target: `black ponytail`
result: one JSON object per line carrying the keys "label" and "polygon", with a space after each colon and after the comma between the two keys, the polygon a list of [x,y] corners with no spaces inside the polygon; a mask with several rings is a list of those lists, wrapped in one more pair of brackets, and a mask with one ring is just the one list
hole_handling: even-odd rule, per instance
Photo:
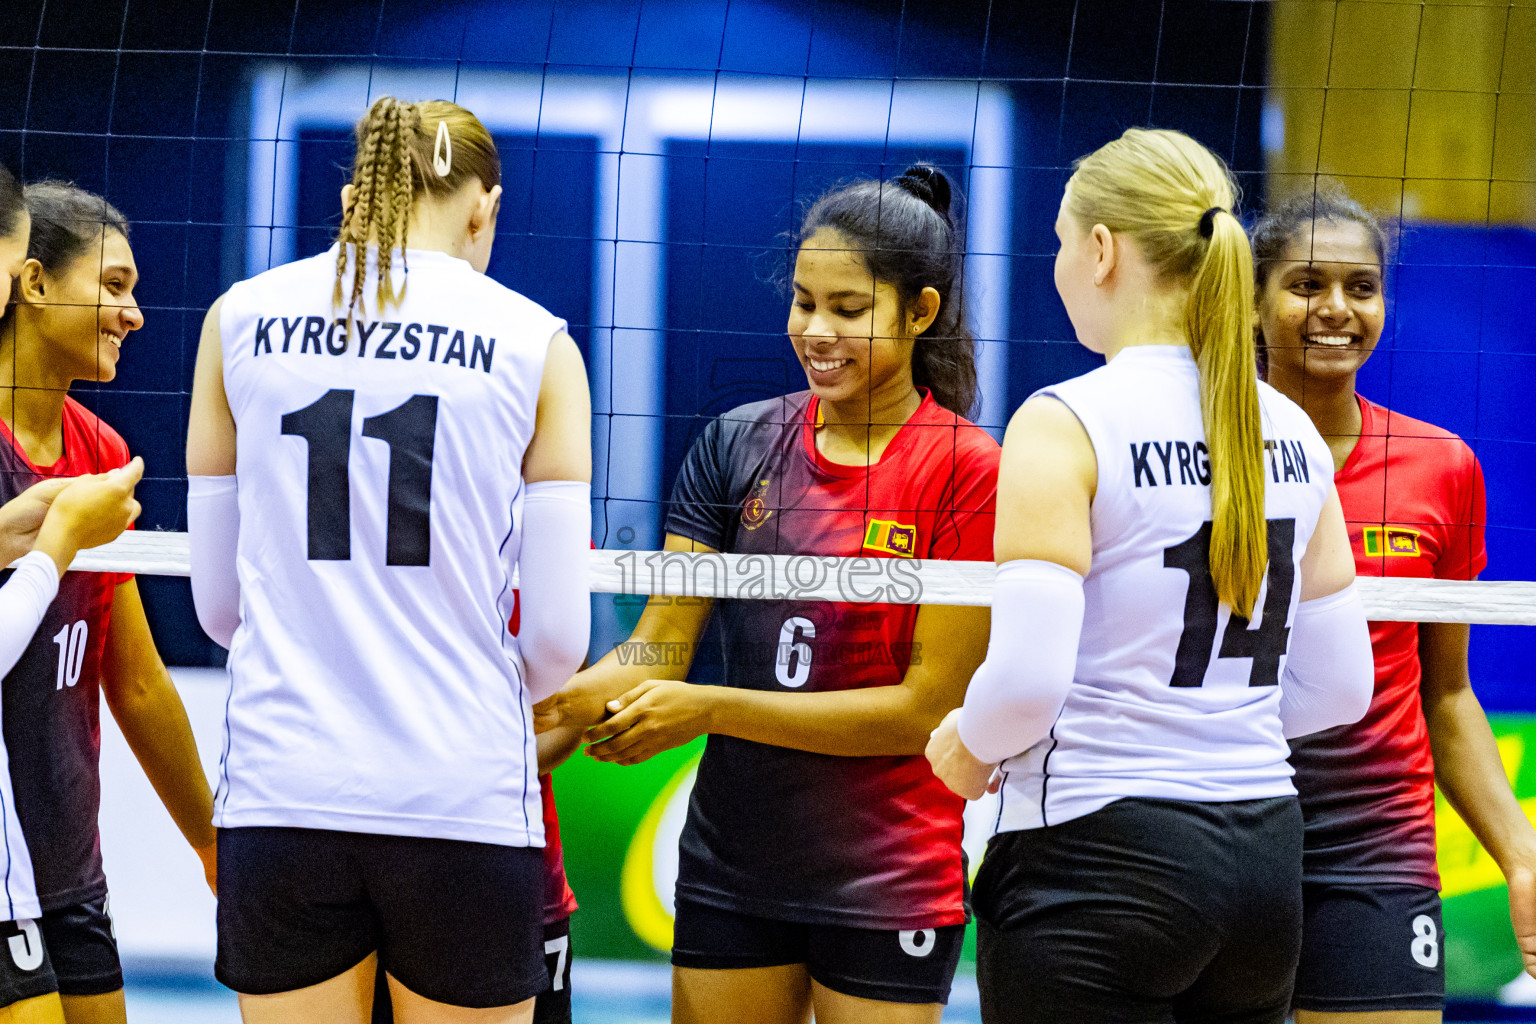
{"label": "black ponytail", "polygon": [[924,288],[933,287],[940,296],[940,308],[933,324],[915,340],[912,369],[915,385],[928,389],[938,404],[962,416],[973,418],[979,401],[974,338],[966,318],[963,282],[963,237],[953,205],[953,189],[946,175],[929,164],[914,164],[893,181],[859,180],[827,192],[809,208],[795,240],[795,250],[819,229],[828,228],[845,236],[862,254],[872,278],[895,286],[905,316]]}
{"label": "black ponytail", "polygon": [[952,190],[947,177],[935,167],[925,164],[914,164],[895,180],[897,184],[933,208],[953,227],[951,212]]}

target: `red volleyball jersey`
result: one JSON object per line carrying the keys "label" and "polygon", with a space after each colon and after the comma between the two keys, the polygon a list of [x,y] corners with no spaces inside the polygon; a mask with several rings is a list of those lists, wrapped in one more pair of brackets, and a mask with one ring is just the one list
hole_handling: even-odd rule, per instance
{"label": "red volleyball jersey", "polygon": [[[991,561],[1000,448],[990,436],[927,396],[871,467],[827,462],[815,449],[818,402],[808,391],[737,408],[713,421],[690,451],[674,488],[666,530],[724,552],[799,555],[782,580],[762,579],[765,599],[718,601],[727,685],[773,692],[813,692],[896,685],[922,653],[912,647],[918,605],[875,602],[918,592],[906,563],[912,558]],[[931,928],[965,922],[961,800],[937,780],[923,756],[838,757],[711,734],[698,773],[680,846],[677,895],[722,909],[780,920],[879,929]],[[863,557],[843,565],[847,603],[774,599],[831,572],[823,556]]]}
{"label": "red volleyball jersey", "polygon": [[[1371,622],[1376,688],[1368,712],[1359,722],[1296,740],[1292,757],[1306,822],[1305,873],[1307,880],[1323,882],[1397,882],[1439,887],[1435,850],[1433,763],[1420,695],[1421,670],[1416,622]],[[1361,397],[1362,437],[1335,479],[1360,576],[1470,580],[1486,566],[1484,481],[1477,458],[1460,438],[1446,430],[1390,411]]]}
{"label": "red volleyball jersey", "polygon": [[544,857],[546,872],[545,912],[544,923],[548,925],[568,918],[578,907],[574,893],[570,887],[564,870],[563,853],[551,775],[545,774],[539,777],[541,791],[545,837]]}
{"label": "red volleyball jersey", "polygon": [[[34,863],[38,895],[44,912],[101,896],[106,892],[97,827],[100,792],[99,682],[115,587],[132,575],[69,572],[61,579],[59,591],[20,660],[3,681],[3,724],[17,811]],[[73,399],[66,399],[63,411],[63,456],[51,466],[38,466],[31,462],[0,419],[0,505],[43,479],[106,472],[129,462],[128,446],[116,432]],[[0,584],[10,574],[0,570]]]}
{"label": "red volleyball jersey", "polygon": [[[546,773],[539,776],[541,791],[543,825],[545,832],[544,858],[546,881],[544,924],[549,925],[568,918],[578,907],[574,893],[569,886],[563,863],[563,847],[560,834],[558,816],[552,785],[552,776]],[[516,636],[520,626],[520,591],[514,591],[513,610],[508,623],[509,632]]]}

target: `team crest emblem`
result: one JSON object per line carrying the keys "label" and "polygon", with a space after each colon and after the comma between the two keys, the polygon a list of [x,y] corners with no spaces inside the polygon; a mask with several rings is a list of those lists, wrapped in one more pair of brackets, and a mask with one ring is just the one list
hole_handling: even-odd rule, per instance
{"label": "team crest emblem", "polygon": [[863,547],[890,554],[910,558],[915,556],[917,536],[916,527],[889,521],[875,519],[870,522],[864,542]]}
{"label": "team crest emblem", "polygon": [[741,516],[741,522],[748,530],[754,530],[761,526],[772,516],[773,512],[767,505],[766,499],[769,479],[762,479],[753,493],[744,504]]}
{"label": "team crest emblem", "polygon": [[1376,527],[1365,527],[1363,534],[1363,542],[1364,552],[1368,557],[1419,556],[1421,552],[1418,539],[1421,531],[1407,528],[1386,526]]}

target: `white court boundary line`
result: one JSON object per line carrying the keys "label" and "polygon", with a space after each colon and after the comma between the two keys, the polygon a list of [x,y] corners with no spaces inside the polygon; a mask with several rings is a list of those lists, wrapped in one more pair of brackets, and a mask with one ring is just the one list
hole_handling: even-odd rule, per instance
{"label": "white court boundary line", "polygon": [[[889,558],[721,554],[615,550],[595,550],[590,554],[591,591],[597,593],[701,598],[782,599],[826,601],[879,601],[902,604],[990,605],[994,563]],[[1536,625],[1536,582],[1512,581],[1469,582],[1361,577],[1358,581],[1367,616],[1376,621],[1456,622],[1481,624]],[[177,576],[190,576],[190,547],[185,533],[130,531],[109,545],[80,553],[71,568],[82,571],[123,572]]]}

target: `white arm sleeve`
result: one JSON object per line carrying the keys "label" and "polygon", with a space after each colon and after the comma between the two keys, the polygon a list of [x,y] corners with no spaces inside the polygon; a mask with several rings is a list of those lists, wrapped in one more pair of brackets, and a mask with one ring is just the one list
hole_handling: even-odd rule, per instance
{"label": "white arm sleeve", "polygon": [[14,563],[15,572],[0,590],[0,677],[7,675],[20,659],[39,627],[58,590],[59,570],[51,557],[43,552],[33,551]]}
{"label": "white arm sleeve", "polygon": [[586,655],[590,637],[589,553],[591,544],[591,487],[587,482],[545,481],[527,485],[523,506],[523,528],[519,560],[520,622],[518,637],[531,698],[535,703],[555,693],[577,672]]}
{"label": "white arm sleeve", "polygon": [[958,726],[959,737],[972,754],[983,762],[998,763],[1025,751],[1047,735],[1061,711],[1074,675],[1085,608],[1082,576],[1059,564],[1038,560],[1014,560],[998,566],[992,597],[990,637],[986,659],[970,680]]}
{"label": "white arm sleeve", "polygon": [[1374,690],[1374,660],[1364,608],[1354,582],[1336,593],[1299,604],[1291,630],[1288,655],[1282,676],[1279,712],[1286,739],[1357,721],[1367,712]]}
{"label": "white arm sleeve", "polygon": [[236,476],[188,476],[188,528],[191,553],[191,584],[197,619],[208,636],[227,649],[240,622],[240,593],[236,559],[240,520]]}

